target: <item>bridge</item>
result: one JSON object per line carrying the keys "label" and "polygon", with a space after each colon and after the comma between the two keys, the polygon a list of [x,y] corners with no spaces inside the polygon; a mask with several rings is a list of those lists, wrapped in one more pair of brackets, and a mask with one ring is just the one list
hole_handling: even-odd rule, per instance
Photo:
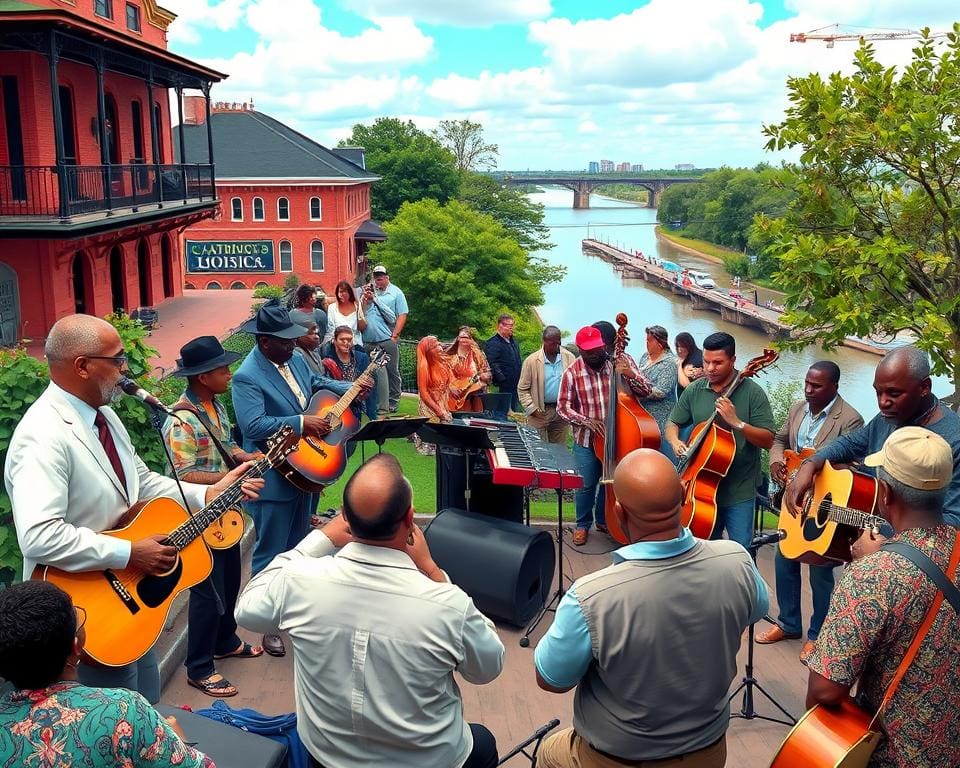
{"label": "bridge", "polygon": [[614,184],[629,184],[643,187],[649,191],[647,208],[658,208],[663,190],[675,184],[696,183],[702,180],[698,177],[665,177],[636,175],[575,174],[557,175],[531,173],[520,175],[505,174],[500,178],[502,183],[515,186],[532,185],[549,185],[562,186],[574,192],[573,209],[589,209],[590,194],[596,187]]}

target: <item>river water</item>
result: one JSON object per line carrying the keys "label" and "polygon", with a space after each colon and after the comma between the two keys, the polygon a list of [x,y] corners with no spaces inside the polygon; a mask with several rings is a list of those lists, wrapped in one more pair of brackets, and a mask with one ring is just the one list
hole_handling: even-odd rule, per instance
{"label": "river water", "polygon": [[[625,312],[629,317],[628,330],[632,338],[628,350],[636,358],[645,351],[644,327],[658,323],[667,329],[672,341],[677,332],[688,331],[699,342],[712,332],[723,330],[737,339],[737,358],[741,365],[759,353],[771,340],[758,330],[725,322],[714,311],[694,310],[686,299],[653,287],[641,280],[621,277],[610,264],[582,252],[581,241],[589,236],[626,249],[658,254],[661,258],[711,273],[720,288],[730,288],[730,278],[719,264],[689,254],[655,238],[656,211],[592,194],[590,210],[573,210],[571,190],[548,188],[529,197],[545,206],[545,222],[551,229],[551,239],[555,246],[545,258],[568,269],[563,281],[545,287],[545,302],[540,311],[544,323],[556,325],[571,338],[579,328],[605,318],[612,322],[618,312]],[[796,381],[800,396],[803,378],[809,365],[819,359],[833,359],[841,368],[840,392],[867,420],[878,412],[872,385],[874,370],[881,357],[844,347],[828,352],[812,346],[799,353],[783,352],[775,366],[765,370],[756,380],[764,387],[771,387],[782,381]],[[943,396],[952,390],[945,378],[936,380],[935,391]]]}

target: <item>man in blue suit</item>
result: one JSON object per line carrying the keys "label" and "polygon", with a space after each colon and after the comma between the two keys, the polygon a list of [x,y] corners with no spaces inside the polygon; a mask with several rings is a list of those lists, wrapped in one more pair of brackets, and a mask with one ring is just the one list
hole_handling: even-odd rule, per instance
{"label": "man in blue suit", "polygon": [[[232,384],[232,397],[237,423],[243,436],[244,449],[248,451],[265,450],[265,439],[285,425],[291,425],[298,436],[320,439],[330,431],[330,425],[324,418],[303,413],[312,394],[321,388],[343,395],[352,384],[312,372],[302,357],[294,355],[295,341],[307,331],[292,322],[287,310],[273,299],[262,306],[255,317],[240,328],[256,336],[256,345],[236,371]],[[310,518],[318,505],[318,494],[303,493],[274,469],[267,474],[258,502],[246,505],[256,526],[256,539],[251,569],[254,576],[270,563],[275,556],[296,546],[310,530]],[[279,634],[266,634],[263,639],[263,649],[273,656],[284,656],[285,648]],[[373,381],[368,377],[359,377],[366,392],[372,389]]]}

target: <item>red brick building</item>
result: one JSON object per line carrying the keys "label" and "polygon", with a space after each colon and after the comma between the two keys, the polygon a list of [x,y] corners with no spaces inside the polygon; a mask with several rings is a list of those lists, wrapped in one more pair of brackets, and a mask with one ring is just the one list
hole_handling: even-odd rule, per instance
{"label": "red brick building", "polygon": [[176,91],[178,111],[182,111],[184,89],[202,91],[208,106],[210,86],[226,76],[167,51],[166,30],[175,17],[152,0],[3,0],[0,4],[0,327],[4,344],[25,337],[41,340],[57,318],[75,312],[105,315],[117,308],[128,312],[181,293],[183,280],[179,233],[184,227],[214,215],[218,205],[212,163],[186,165],[173,149],[170,90]]}
{"label": "red brick building", "polygon": [[[221,210],[217,218],[196,223],[182,233],[186,288],[211,289],[250,288],[265,284],[282,285],[289,274],[296,274],[301,282],[321,285],[329,295],[338,281],[345,278],[355,284],[358,272],[363,273],[366,242],[385,239],[382,230],[370,218],[370,185],[378,178],[364,169],[362,149],[328,149],[247,104],[214,104],[210,116]],[[207,163],[206,114],[198,100],[187,99],[184,133],[187,161]]]}

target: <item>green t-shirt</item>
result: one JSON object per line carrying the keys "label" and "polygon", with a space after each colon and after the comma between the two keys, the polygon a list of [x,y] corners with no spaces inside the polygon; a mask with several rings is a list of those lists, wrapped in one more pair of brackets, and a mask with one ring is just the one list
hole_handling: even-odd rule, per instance
{"label": "green t-shirt", "polygon": [[[754,498],[760,478],[760,448],[748,442],[740,431],[733,430],[736,446],[735,456],[728,474],[719,484],[717,495],[717,506],[727,506]],[[668,419],[680,426],[700,423],[708,419],[715,411],[715,405],[719,394],[710,389],[708,379],[704,376],[685,388]],[[739,384],[731,399],[739,418],[750,425],[776,433],[777,429],[768,399],[763,389],[749,378]],[[719,416],[716,422],[722,426],[727,426]]]}

